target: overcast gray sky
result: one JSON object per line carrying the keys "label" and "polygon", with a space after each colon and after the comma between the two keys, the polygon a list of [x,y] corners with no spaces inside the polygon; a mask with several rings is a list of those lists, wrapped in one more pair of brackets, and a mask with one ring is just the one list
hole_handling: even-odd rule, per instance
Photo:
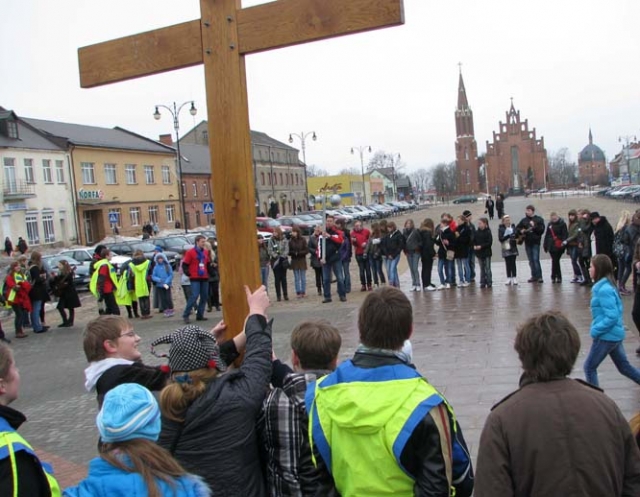
{"label": "overcast gray sky", "polygon": [[[387,29],[308,44],[246,57],[251,127],[286,142],[290,132],[317,131],[318,141],[307,143],[307,161],[334,172],[344,167],[359,166],[359,157],[349,154],[351,145],[366,145],[402,155],[408,171],[454,159],[455,124],[453,114],[457,99],[458,61],[462,66],[469,101],[474,113],[476,137],[481,153],[514,98],[515,106],[538,132],[550,153],[567,146],[574,160],[587,141],[589,125],[593,128],[594,142],[601,146],[610,160],[619,149],[618,136],[640,135],[640,32],[633,24],[640,16],[639,0],[539,0],[533,3],[510,0],[405,0],[406,25]],[[199,110],[195,122],[207,118],[202,67],[192,68],[93,89],[80,89],[76,48],[200,17],[198,0],[4,0],[0,22],[0,104],[24,116],[111,127],[118,125],[153,138],[173,131],[169,116],[157,122],[152,117],[154,104],[194,99]],[[180,126],[183,133],[195,124],[185,108]],[[255,0],[243,2],[244,7],[266,2]]]}

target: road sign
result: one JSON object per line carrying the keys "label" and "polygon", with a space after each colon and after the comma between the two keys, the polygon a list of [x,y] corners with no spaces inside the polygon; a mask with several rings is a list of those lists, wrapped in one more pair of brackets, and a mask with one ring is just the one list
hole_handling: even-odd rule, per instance
{"label": "road sign", "polygon": [[110,212],[109,215],[109,223],[112,224],[117,224],[118,222],[118,213],[116,212]]}
{"label": "road sign", "polygon": [[212,202],[204,202],[203,205],[203,213],[206,214],[214,214],[214,203]]}

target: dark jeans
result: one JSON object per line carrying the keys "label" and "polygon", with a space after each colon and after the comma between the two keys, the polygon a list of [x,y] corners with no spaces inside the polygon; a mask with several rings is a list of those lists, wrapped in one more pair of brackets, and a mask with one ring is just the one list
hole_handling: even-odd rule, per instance
{"label": "dark jeans", "polygon": [[158,292],[159,302],[159,308],[165,311],[168,310],[173,310],[172,291],[170,286],[167,290],[161,286],[157,286],[156,291]]}
{"label": "dark jeans", "polygon": [[531,279],[542,280],[542,272],[540,262],[540,244],[525,244],[526,254],[528,259],[531,273]]}
{"label": "dark jeans", "polygon": [[[150,315],[151,312],[150,307],[150,298],[149,296],[145,296],[143,297],[139,297],[138,299],[138,303],[140,311],[141,316],[146,316]],[[163,310],[166,309],[162,307],[162,304],[160,304],[160,309]],[[158,289],[158,287],[156,287],[156,292]]]}
{"label": "dark jeans", "polygon": [[313,267],[313,268],[315,275],[315,284],[318,292],[321,293],[323,288],[323,280],[322,267]]}
{"label": "dark jeans", "polygon": [[571,260],[572,267],[574,275],[574,277],[580,279],[582,276],[582,274],[579,263],[579,250],[577,246],[571,246],[568,250]]}
{"label": "dark jeans", "polygon": [[74,324],[75,313],[75,309],[71,308],[72,309],[68,309],[68,318],[66,312],[64,308],[62,307],[57,307],[57,309],[63,321],[62,325],[63,324],[67,324],[72,325]]}
{"label": "dark jeans", "polygon": [[134,299],[131,304],[132,305],[125,305],[126,311],[127,309],[128,316],[130,319],[134,317],[139,317],[138,308],[138,302]]}
{"label": "dark jeans", "polygon": [[280,300],[283,295],[285,299],[288,299],[287,280],[287,270],[282,267],[282,263],[280,262],[273,268],[274,280],[276,292],[277,299]]}
{"label": "dark jeans", "polygon": [[323,273],[324,298],[331,301],[331,279],[332,271],[335,276],[337,281],[337,289],[339,297],[343,298],[346,297],[346,291],[344,282],[343,265],[342,261],[338,261],[331,263],[327,263],[322,267]]}
{"label": "dark jeans", "polygon": [[591,259],[590,257],[579,257],[579,263],[584,281],[588,283],[591,283],[591,278],[589,272],[590,263]]}
{"label": "dark jeans", "polygon": [[115,296],[112,292],[104,294],[105,314],[110,315],[120,315],[120,310],[117,304]]}
{"label": "dark jeans", "polygon": [[478,257],[478,261],[480,268],[480,284],[485,285],[492,286],[491,257]]}
{"label": "dark jeans", "polygon": [[476,259],[475,252],[473,248],[469,248],[469,254],[468,258],[469,262],[469,281],[476,280],[475,260]]}
{"label": "dark jeans", "polygon": [[14,312],[14,325],[16,334],[23,332],[23,327],[25,316],[27,312],[24,308],[19,305],[11,305]]}
{"label": "dark jeans", "polygon": [[433,286],[431,280],[432,271],[433,263],[433,257],[422,257],[421,262],[422,262],[421,273],[421,278],[422,284],[424,288],[431,286]]}
{"label": "dark jeans", "polygon": [[508,278],[516,278],[517,276],[517,267],[516,263],[517,255],[512,255],[504,258],[505,260],[506,269],[506,273]]}
{"label": "dark jeans", "polygon": [[343,261],[342,264],[343,268],[344,284],[346,294],[351,292],[351,287],[350,266],[350,261]]}
{"label": "dark jeans", "polygon": [[358,264],[360,281],[362,286],[370,287],[372,284],[372,279],[371,268],[369,264],[368,258],[366,258],[362,255],[356,255],[356,260]]}
{"label": "dark jeans", "polygon": [[383,264],[382,259],[369,258],[369,260],[371,267],[372,271],[373,281],[375,285],[383,284],[387,283],[386,282],[385,276],[382,268]]}
{"label": "dark jeans", "polygon": [[597,368],[604,360],[609,355],[620,373],[629,378],[640,385],[640,370],[629,363],[623,345],[623,341],[606,341],[595,338],[584,364],[584,370],[587,381],[595,386],[599,386],[598,379]]}
{"label": "dark jeans", "polygon": [[552,260],[551,269],[551,279],[561,280],[562,278],[560,260],[564,252],[560,251],[561,252],[550,252],[551,262]]}
{"label": "dark jeans", "polygon": [[219,285],[219,281],[218,280],[214,281],[209,281],[208,296],[208,304],[209,308],[214,307],[218,308],[220,306]]}
{"label": "dark jeans", "polygon": [[199,280],[191,279],[191,295],[186,305],[183,315],[183,319],[188,319],[191,311],[194,307],[197,301],[198,302],[196,315],[199,318],[203,317],[205,306],[208,296],[208,280]]}
{"label": "dark jeans", "polygon": [[626,256],[618,260],[618,284],[619,288],[624,288],[632,270],[632,262],[631,258]]}

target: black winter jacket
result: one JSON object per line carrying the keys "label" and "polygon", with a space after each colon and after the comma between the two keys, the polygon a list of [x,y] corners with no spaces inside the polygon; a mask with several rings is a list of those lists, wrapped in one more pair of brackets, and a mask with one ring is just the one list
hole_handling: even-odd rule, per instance
{"label": "black winter jacket", "polygon": [[421,257],[423,260],[428,259],[433,259],[436,253],[434,245],[435,245],[435,239],[431,231],[422,228],[419,232],[421,239]]}
{"label": "black winter jacket", "polygon": [[479,246],[480,248],[475,250],[475,255],[479,258],[486,258],[492,256],[492,249],[493,239],[491,230],[488,227],[484,229],[476,229],[475,234],[474,246]]}
{"label": "black winter jacket", "polygon": [[239,369],[222,374],[209,383],[205,391],[187,410],[183,424],[163,417],[159,445],[169,450],[175,444],[174,456],[188,472],[201,476],[211,488],[212,494],[218,497],[263,497],[267,495],[258,450],[256,423],[267,391],[271,373],[272,342],[270,325],[263,316],[253,315],[247,321],[245,328],[247,339],[245,359]]}
{"label": "black winter jacket", "polygon": [[[449,250],[455,250],[456,242],[456,237],[454,232],[448,227],[444,230],[439,226],[437,230],[437,236],[436,240],[438,244],[438,258],[446,261],[446,252]],[[444,241],[448,241],[448,245],[444,245]]]}
{"label": "black winter jacket", "polygon": [[556,247],[554,237],[552,234],[551,229],[558,240],[565,241],[568,237],[568,229],[565,222],[560,218],[556,223],[550,222],[547,227],[544,239],[543,246],[545,252],[553,253],[564,252],[564,246]]}
{"label": "black winter jacket", "polygon": [[594,229],[593,228],[596,244],[596,254],[605,254],[612,258],[613,254],[613,249],[614,233],[611,225],[605,216],[601,216],[599,221],[597,224],[593,223]]}
{"label": "black winter jacket", "polygon": [[[542,237],[545,231],[545,226],[544,219],[539,216],[535,215],[530,218],[526,216],[518,223],[516,230],[520,233],[524,233],[524,241],[526,245],[540,245]],[[533,221],[533,226],[530,225],[531,221]]]}
{"label": "black winter jacket", "polygon": [[456,241],[454,250],[456,259],[463,259],[468,257],[469,253],[470,245],[472,237],[472,231],[470,227],[466,224],[459,224],[456,230]]}
{"label": "black winter jacket", "polygon": [[382,252],[384,257],[389,257],[393,259],[399,255],[404,248],[405,238],[399,230],[395,230],[395,231],[385,236],[384,241],[382,247]]}

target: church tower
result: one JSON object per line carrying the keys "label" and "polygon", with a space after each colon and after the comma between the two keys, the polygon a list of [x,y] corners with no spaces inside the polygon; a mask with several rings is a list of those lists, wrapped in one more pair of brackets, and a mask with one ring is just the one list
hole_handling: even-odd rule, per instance
{"label": "church tower", "polygon": [[456,134],[455,148],[456,152],[457,188],[459,193],[478,193],[480,190],[479,179],[479,170],[477,148],[474,132],[473,112],[469,106],[461,70],[460,69],[457,107],[455,112]]}

